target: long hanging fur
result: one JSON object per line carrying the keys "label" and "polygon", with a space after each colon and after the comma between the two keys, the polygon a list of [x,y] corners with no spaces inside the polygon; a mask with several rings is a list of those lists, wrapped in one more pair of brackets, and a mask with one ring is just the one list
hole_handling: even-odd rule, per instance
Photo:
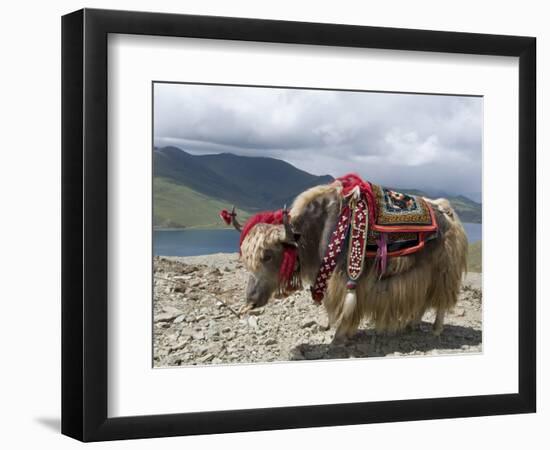
{"label": "long hanging fur", "polygon": [[467,237],[455,212],[454,218],[449,220],[447,229],[440,238],[421,253],[397,258],[391,258],[388,262],[387,274],[392,275],[379,280],[378,272],[372,260],[368,260],[366,271],[360,279],[356,287],[357,299],[354,312],[350,317],[346,303],[346,285],[347,277],[342,268],[334,273],[329,283],[324,303],[331,324],[341,323],[342,333],[349,335],[356,330],[362,318],[368,318],[375,326],[377,331],[397,332],[404,329],[408,324],[420,320],[425,312],[429,309],[448,311],[456,305],[463,275],[467,269]]}
{"label": "long hanging fur", "polygon": [[[338,265],[330,280],[323,303],[328,314],[330,325],[339,324],[339,333],[349,336],[354,333],[363,317],[369,319],[379,331],[395,332],[403,329],[412,322],[418,321],[429,308],[442,313],[453,308],[457,302],[463,274],[467,269],[467,256],[468,244],[467,237],[459,218],[446,199],[432,201],[427,199],[437,210],[439,234],[435,240],[428,242],[423,250],[412,255],[389,258],[384,278],[380,279],[374,258],[367,259],[362,274],[357,283],[354,295],[347,295],[347,275],[344,263]],[[275,224],[283,222],[276,211],[268,217],[257,217],[251,221],[242,241],[242,260],[249,270],[254,271],[261,263],[261,256],[266,248],[281,242],[284,236],[284,227]],[[318,186],[305,191],[296,198],[290,212],[293,222],[307,220],[310,203],[323,199],[339,198],[343,185],[337,181],[329,185]],[[303,282],[312,282],[319,266],[305,260],[300,260]],[[303,244],[319,245],[319,240],[314,243],[306,234],[300,238]],[[298,288],[302,282],[293,273],[292,286]],[[324,201],[325,206],[332,203]],[[261,223],[265,220],[271,224]]]}
{"label": "long hanging fur", "polygon": [[[417,254],[389,258],[384,278],[380,279],[374,259],[367,259],[363,273],[358,281],[354,296],[347,292],[347,276],[344,264],[340,264],[331,277],[323,303],[327,311],[331,325],[338,325],[340,334],[349,336],[354,333],[362,319],[366,318],[373,323],[378,331],[396,332],[402,330],[409,324],[420,320],[428,309],[445,312],[453,308],[457,302],[463,275],[467,269],[467,259],[468,243],[466,234],[458,216],[447,201],[443,199],[432,201],[427,199],[436,209],[441,222],[438,238],[426,244],[426,248]],[[340,191],[342,185],[335,183],[310,189],[297,197],[291,210],[293,217],[297,219],[303,214],[307,217],[308,204],[324,196]]]}

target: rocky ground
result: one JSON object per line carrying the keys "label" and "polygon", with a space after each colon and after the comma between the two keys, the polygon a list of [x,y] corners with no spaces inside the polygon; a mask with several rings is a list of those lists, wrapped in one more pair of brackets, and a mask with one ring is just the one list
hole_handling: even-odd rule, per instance
{"label": "rocky ground", "polygon": [[363,323],[356,337],[345,344],[331,345],[334,330],[324,330],[327,320],[323,307],[317,307],[305,290],[286,299],[272,300],[263,308],[252,311],[242,318],[236,313],[244,301],[247,274],[235,253],[193,257],[156,257],[154,263],[154,367],[185,365],[258,362],[413,355],[431,355],[482,351],[482,313],[481,274],[469,273],[463,285],[459,302],[453,313],[447,315],[443,333],[438,337],[432,336],[431,327],[434,317],[432,313],[426,313],[419,330],[398,335],[377,335],[368,323]]}

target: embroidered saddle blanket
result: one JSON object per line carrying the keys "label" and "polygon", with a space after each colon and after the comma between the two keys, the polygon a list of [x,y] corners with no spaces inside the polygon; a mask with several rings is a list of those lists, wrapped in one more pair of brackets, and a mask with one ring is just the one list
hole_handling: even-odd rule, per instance
{"label": "embroidered saddle blanket", "polygon": [[434,237],[437,230],[437,225],[432,207],[420,196],[402,193],[372,183],[370,184],[376,203],[376,217],[373,221],[369,230],[367,246],[367,256],[376,256],[377,243],[382,233],[386,234],[388,256],[400,256],[413,253],[421,249],[426,241]]}
{"label": "embroidered saddle blanket", "polygon": [[390,189],[373,184],[371,186],[377,206],[377,216],[373,228],[378,231],[385,231],[389,232],[404,231],[414,232],[425,231],[434,231],[436,227],[432,209],[422,197],[398,192]]}
{"label": "embroidered saddle blanket", "polygon": [[363,181],[358,177],[353,175],[339,179],[343,185],[344,203],[337,223],[332,233],[315,282],[311,289],[313,299],[319,302],[323,299],[328,282],[335,268],[339,256],[346,248],[347,252],[346,266],[348,278],[348,289],[354,290],[357,281],[362,272],[365,258],[376,258],[380,276],[384,275],[388,257],[403,256],[420,251],[428,240],[436,237],[437,225],[432,207],[422,197],[402,193]]}

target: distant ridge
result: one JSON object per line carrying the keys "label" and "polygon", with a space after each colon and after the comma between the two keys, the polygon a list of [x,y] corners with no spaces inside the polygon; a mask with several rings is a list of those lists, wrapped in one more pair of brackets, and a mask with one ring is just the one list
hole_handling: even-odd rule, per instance
{"label": "distant ridge", "polygon": [[[334,178],[329,175],[319,176],[303,171],[284,161],[268,157],[248,157],[227,153],[203,155],[192,155],[176,147],[154,148],[153,156],[154,188],[153,214],[155,226],[161,228],[199,227],[208,228],[225,226],[218,218],[218,211],[224,207],[229,208],[235,204],[241,211],[241,216],[246,216],[257,211],[277,209],[290,204],[297,195],[310,187],[331,182]],[[464,222],[481,222],[481,205],[463,196],[446,196],[451,202]],[[424,192],[413,189],[395,189],[402,192],[431,197]]]}
{"label": "distant ridge", "polygon": [[220,201],[224,201],[250,211],[280,208],[286,203],[290,204],[294,197],[304,190],[315,185],[327,183],[334,179],[330,176],[318,176],[310,174],[280,160],[264,157],[247,157],[226,153],[211,155],[192,155],[176,147],[165,147],[154,150],[154,175],[188,187],[202,194]]}

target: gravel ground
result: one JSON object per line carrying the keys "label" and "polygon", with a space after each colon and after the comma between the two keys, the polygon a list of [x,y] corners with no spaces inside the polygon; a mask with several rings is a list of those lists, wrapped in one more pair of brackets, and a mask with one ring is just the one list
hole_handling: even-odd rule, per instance
{"label": "gravel ground", "polygon": [[481,274],[469,273],[464,281],[459,301],[453,313],[447,315],[443,333],[438,338],[432,335],[431,330],[434,314],[430,312],[425,314],[419,330],[395,335],[376,334],[372,326],[366,322],[362,324],[356,337],[344,344],[331,345],[334,330],[326,330],[327,318],[323,308],[316,305],[311,299],[308,291],[297,293],[286,299],[272,300],[263,308],[251,311],[247,316],[239,317],[236,312],[244,302],[247,274],[236,254],[215,254],[195,257],[156,257],[154,261],[154,367],[162,367],[184,365],[225,364],[279,361],[414,355],[431,355],[482,351],[482,313]]}

